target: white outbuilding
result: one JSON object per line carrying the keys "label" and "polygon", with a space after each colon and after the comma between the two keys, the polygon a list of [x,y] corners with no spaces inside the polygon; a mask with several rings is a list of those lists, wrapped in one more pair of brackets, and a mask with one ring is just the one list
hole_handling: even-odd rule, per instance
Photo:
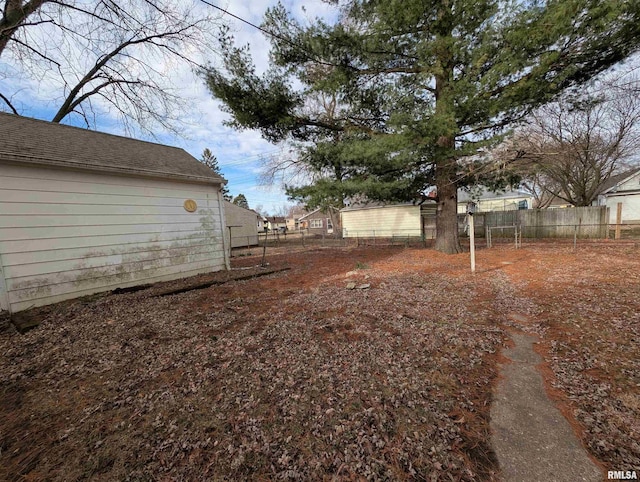
{"label": "white outbuilding", "polygon": [[225,216],[220,188],[224,180],[182,149],[8,114],[0,113],[0,309],[14,313],[27,309],[93,293],[189,276],[229,268],[229,261],[224,232]]}
{"label": "white outbuilding", "polygon": [[610,178],[601,189],[598,199],[597,204],[609,208],[609,224],[615,224],[617,220],[617,215],[618,205],[621,205],[621,222],[624,224],[636,224],[640,223],[640,168],[635,169],[621,173]]}
{"label": "white outbuilding", "polygon": [[238,206],[226,200],[224,202],[224,208],[230,243],[230,248],[247,247],[258,245],[258,225],[261,220],[261,216],[255,211]]}
{"label": "white outbuilding", "polygon": [[380,204],[372,203],[344,208],[340,213],[343,238],[374,238],[378,237],[385,238],[423,237],[429,240],[435,236],[435,204],[432,200],[423,204],[414,203],[394,204]]}

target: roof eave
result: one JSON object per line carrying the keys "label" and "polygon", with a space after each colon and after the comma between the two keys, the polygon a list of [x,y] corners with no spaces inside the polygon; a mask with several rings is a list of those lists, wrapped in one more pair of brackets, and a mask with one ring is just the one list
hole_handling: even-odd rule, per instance
{"label": "roof eave", "polygon": [[357,206],[353,207],[351,206],[343,208],[338,212],[344,212],[364,210],[380,209],[397,208],[414,207],[419,208],[427,205],[426,202],[431,201],[435,202],[435,200],[429,199],[424,202],[426,203],[419,204],[411,202],[403,203],[390,204],[380,205],[371,205]]}
{"label": "roof eave", "polygon": [[298,217],[298,221],[300,221],[317,212],[321,210],[321,208],[318,208],[313,211],[304,215],[299,218]]}
{"label": "roof eave", "polygon": [[619,186],[627,182],[636,176],[640,175],[640,169],[639,169],[634,172],[625,178],[619,181],[612,186],[605,190],[600,193],[600,195],[613,194],[618,192],[613,190]]}
{"label": "roof eave", "polygon": [[98,172],[106,172],[120,174],[124,174],[161,179],[177,180],[216,185],[221,186],[227,183],[226,179],[211,177],[186,175],[182,174],[140,169],[129,168],[117,166],[106,166],[90,165],[73,162],[50,159],[37,158],[15,154],[7,153],[0,153],[0,161],[6,161],[19,164],[28,164],[49,167],[57,167],[78,170]]}

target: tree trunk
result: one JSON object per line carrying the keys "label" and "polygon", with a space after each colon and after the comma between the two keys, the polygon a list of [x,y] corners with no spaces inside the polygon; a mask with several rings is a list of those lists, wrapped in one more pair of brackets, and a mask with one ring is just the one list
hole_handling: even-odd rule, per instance
{"label": "tree trunk", "polygon": [[436,41],[445,47],[437,49],[436,58],[436,69],[440,71],[435,74],[435,117],[440,123],[440,131],[436,143],[436,151],[435,174],[437,194],[436,227],[435,249],[446,254],[453,254],[462,252],[458,234],[457,213],[457,187],[456,176],[457,166],[455,144],[455,136],[459,131],[456,120],[455,96],[452,91],[454,72],[453,56],[449,46],[453,37],[451,17],[452,13],[450,0],[441,1],[436,26]]}
{"label": "tree trunk", "polygon": [[437,171],[436,186],[438,199],[437,203],[436,218],[436,234],[435,249],[446,254],[454,254],[462,252],[458,234],[457,209],[457,186],[451,174],[451,160],[443,166],[437,165]]}
{"label": "tree trunk", "polygon": [[10,0],[5,3],[4,10],[0,19],[0,56],[1,56],[9,41],[19,27],[25,22],[28,17],[40,8],[42,4],[49,0],[33,0],[29,1],[23,5],[21,0]]}

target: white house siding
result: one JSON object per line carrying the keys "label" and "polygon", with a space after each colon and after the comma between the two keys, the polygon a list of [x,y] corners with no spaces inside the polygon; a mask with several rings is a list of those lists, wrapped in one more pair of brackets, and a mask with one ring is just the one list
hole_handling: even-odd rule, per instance
{"label": "white house siding", "polygon": [[609,223],[615,223],[617,216],[617,204],[622,202],[622,223],[640,223],[640,173],[636,173],[624,182],[615,187],[615,192],[608,193],[604,197],[604,201],[600,204],[605,204],[609,209]]}
{"label": "white house siding", "polygon": [[609,224],[615,224],[617,219],[617,204],[622,202],[622,223],[640,223],[640,192],[632,193],[616,195],[606,195],[606,205],[609,209]]}
{"label": "white house siding", "polygon": [[231,236],[231,248],[250,246],[249,245],[258,245],[258,217],[256,213],[236,205],[228,201],[224,201],[224,208],[227,226],[230,228],[226,234]]}
{"label": "white house siding", "polygon": [[344,237],[381,237],[404,236],[421,236],[420,205],[401,205],[399,206],[391,206],[373,207],[341,211],[341,223]]}
{"label": "white house siding", "polygon": [[637,173],[618,186],[617,191],[636,191],[640,190],[640,173]]}
{"label": "white house siding", "polygon": [[[1,307],[15,312],[97,292],[224,269],[226,265],[224,243],[221,235],[224,215],[219,204],[219,190],[213,185],[18,165],[0,164],[0,299]],[[191,198],[197,202],[197,212],[190,213],[185,210],[184,201]]]}

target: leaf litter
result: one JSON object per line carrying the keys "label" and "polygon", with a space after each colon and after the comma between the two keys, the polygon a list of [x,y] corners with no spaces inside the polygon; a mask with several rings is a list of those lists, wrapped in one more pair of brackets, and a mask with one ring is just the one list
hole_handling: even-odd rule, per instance
{"label": "leaf litter", "polygon": [[[574,255],[543,248],[479,251],[479,262],[502,267],[469,275],[466,255],[448,256],[417,248],[322,249],[269,257],[272,269],[288,267],[292,270],[161,297],[154,295],[195,281],[167,283],[142,291],[69,302],[42,309],[43,323],[23,336],[5,328],[0,334],[0,348],[5,355],[0,363],[0,479],[14,480],[495,480],[500,472],[490,444],[489,411],[499,352],[506,342],[514,305],[534,320],[527,328],[542,335],[557,389],[566,394],[592,453],[605,463],[635,462],[638,414],[638,356],[628,356],[620,363],[620,348],[637,350],[636,300],[621,278],[611,294],[611,280],[605,287],[612,301],[602,309],[599,281],[584,282],[585,277],[600,278],[598,248],[589,251],[588,273]],[[621,269],[633,255],[615,249],[603,263]],[[566,290],[575,294],[569,317],[561,302]],[[230,275],[221,273],[198,277],[197,283]],[[368,289],[345,289],[350,282]],[[255,264],[255,259],[245,258],[237,264]],[[594,385],[594,373],[603,378]],[[623,344],[610,346],[612,338]]]}

